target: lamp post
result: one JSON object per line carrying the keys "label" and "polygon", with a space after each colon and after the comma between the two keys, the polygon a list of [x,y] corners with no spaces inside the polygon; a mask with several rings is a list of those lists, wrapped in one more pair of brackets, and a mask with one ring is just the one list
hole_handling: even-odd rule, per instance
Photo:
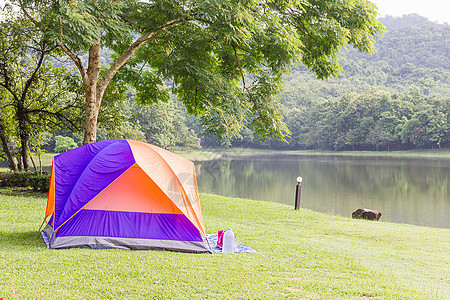
{"label": "lamp post", "polygon": [[297,177],[296,195],[295,198],[295,210],[299,210],[300,206],[301,191],[301,187],[302,177]]}

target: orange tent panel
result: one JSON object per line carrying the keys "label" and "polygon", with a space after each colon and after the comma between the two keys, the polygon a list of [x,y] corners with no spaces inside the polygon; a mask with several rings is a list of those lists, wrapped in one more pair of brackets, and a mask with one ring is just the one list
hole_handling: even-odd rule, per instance
{"label": "orange tent panel", "polygon": [[133,152],[137,164],[143,167],[144,172],[146,172],[149,177],[153,179],[158,186],[200,231],[201,233],[205,234],[205,230],[200,210],[198,194],[195,179],[194,164],[190,161],[174,154],[168,151],[152,145],[135,141],[128,141]]}
{"label": "orange tent panel", "polygon": [[48,196],[47,205],[44,219],[45,219],[51,215],[53,212],[54,214],[55,206],[55,188],[54,167],[54,163],[52,160],[52,168],[50,182]]}
{"label": "orange tent panel", "polygon": [[172,202],[168,197],[142,169],[136,163],[124,173],[120,176],[105,189],[84,206],[84,209],[95,210],[123,211],[153,213],[183,214]]}

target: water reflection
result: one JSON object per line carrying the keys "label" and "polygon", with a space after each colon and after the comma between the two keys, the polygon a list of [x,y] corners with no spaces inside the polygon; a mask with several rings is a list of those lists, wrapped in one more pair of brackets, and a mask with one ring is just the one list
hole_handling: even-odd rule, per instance
{"label": "water reflection", "polygon": [[353,210],[362,207],[383,211],[382,221],[449,228],[450,203],[448,182],[450,171],[450,160],[424,159],[361,158],[285,155],[280,156],[266,155],[197,163],[198,182],[200,191],[214,193],[226,196],[248,198],[294,205],[296,177],[303,176],[301,206],[317,211],[350,217]]}

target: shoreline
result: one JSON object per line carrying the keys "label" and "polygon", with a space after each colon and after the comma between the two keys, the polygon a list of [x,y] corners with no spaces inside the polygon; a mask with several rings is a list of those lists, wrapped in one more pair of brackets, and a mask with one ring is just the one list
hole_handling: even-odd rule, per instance
{"label": "shoreline", "polygon": [[240,157],[261,156],[287,155],[310,156],[348,157],[398,158],[425,159],[450,159],[450,149],[434,150],[424,150],[420,151],[416,150],[392,151],[341,151],[337,152],[329,151],[307,150],[281,150],[283,151],[246,148],[206,148],[204,149],[196,150],[174,151],[174,153],[194,161],[208,161],[217,159],[236,158]]}

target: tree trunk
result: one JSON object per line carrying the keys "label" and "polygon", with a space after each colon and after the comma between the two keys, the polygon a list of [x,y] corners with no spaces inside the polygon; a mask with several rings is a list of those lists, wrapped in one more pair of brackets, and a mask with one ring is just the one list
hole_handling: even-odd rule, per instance
{"label": "tree trunk", "polygon": [[[96,103],[95,92],[92,95],[92,91],[86,90],[86,97],[85,116],[86,114],[85,130],[83,144],[86,144],[96,142],[97,124],[98,115],[99,111],[99,107]],[[95,91],[95,86],[93,90]]]}
{"label": "tree trunk", "polygon": [[27,125],[27,115],[25,111],[24,102],[22,101],[17,102],[16,115],[18,121],[19,133],[21,148],[20,152],[22,160],[23,165],[23,169],[26,171],[30,171],[30,167],[28,161],[28,145],[29,137]]}
{"label": "tree trunk", "polygon": [[39,164],[39,172],[42,176],[43,171],[42,168],[42,163],[41,156],[40,152],[38,152]]}
{"label": "tree trunk", "polygon": [[28,160],[28,150],[27,152],[28,144],[28,136],[26,133],[22,133],[20,134],[21,146],[21,151],[20,151],[22,159],[23,167],[24,170],[26,171],[30,171],[30,168]]}
{"label": "tree trunk", "polygon": [[17,154],[16,156],[18,171],[22,171],[24,169],[22,157],[21,158],[20,154]]}
{"label": "tree trunk", "polygon": [[2,123],[0,121],[0,138],[2,146],[3,151],[7,157],[9,165],[9,168],[13,171],[18,171],[18,169],[17,165],[14,160],[14,157],[8,145],[8,142],[5,133],[5,129]]}
{"label": "tree trunk", "polygon": [[[100,42],[100,38],[97,37],[95,42],[89,49],[89,57],[87,70],[84,69],[81,59],[74,53],[62,42],[60,45],[62,49],[73,61],[80,72],[84,84],[86,101],[85,108],[85,115],[86,119],[85,124],[85,131],[83,144],[86,144],[96,142],[97,123],[99,111],[103,95],[108,85],[118,71],[136,51],[141,46],[147,41],[153,39],[153,33],[149,33],[140,37],[118,58],[113,63],[100,81],[99,80],[100,62],[99,58]],[[164,29],[181,23],[186,20],[183,18],[179,20],[172,20],[167,22],[158,29]]]}
{"label": "tree trunk", "polygon": [[30,158],[32,163],[35,170],[36,173],[38,170],[36,164],[34,160],[31,152],[29,148],[28,149],[28,154]]}
{"label": "tree trunk", "polygon": [[86,73],[86,79],[84,83],[85,91],[86,104],[85,105],[85,113],[86,117],[85,126],[85,131],[83,144],[86,144],[96,142],[97,121],[98,117],[99,109],[101,101],[101,96],[97,94],[97,87],[99,75],[100,67],[100,58],[99,54],[100,46],[100,39],[97,39],[96,43],[91,46],[89,50],[89,62],[88,67]]}

